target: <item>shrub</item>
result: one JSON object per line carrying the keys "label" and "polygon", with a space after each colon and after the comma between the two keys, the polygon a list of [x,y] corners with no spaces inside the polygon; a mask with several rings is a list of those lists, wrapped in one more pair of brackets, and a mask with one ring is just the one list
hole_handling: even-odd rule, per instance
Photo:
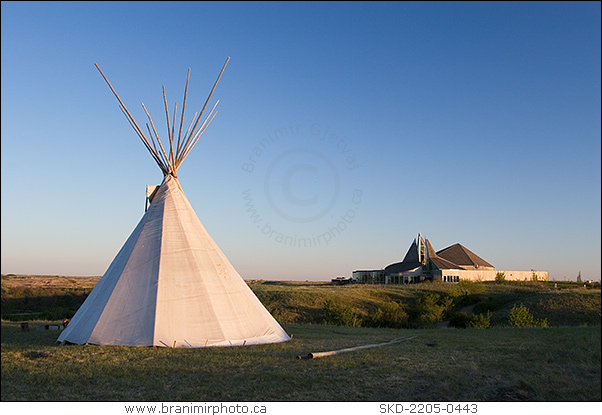
{"label": "shrub", "polygon": [[357,326],[357,318],[351,307],[347,305],[342,306],[335,304],[334,300],[328,299],[324,304],[325,320],[326,324],[329,324],[343,326]]}
{"label": "shrub", "polygon": [[489,328],[490,326],[491,313],[472,315],[467,313],[461,312],[456,312],[451,316],[450,321],[450,326],[458,328]]}
{"label": "shrub", "polygon": [[417,304],[418,318],[420,324],[428,326],[432,326],[443,321],[445,314],[451,307],[453,303],[453,299],[449,297],[443,297],[438,294],[431,293],[418,300]]}
{"label": "shrub", "polygon": [[519,306],[514,305],[510,311],[508,315],[508,322],[510,326],[517,327],[548,327],[547,319],[535,319],[531,313],[528,308],[522,304]]}
{"label": "shrub", "polygon": [[377,308],[377,310],[370,314],[368,316],[362,323],[363,326],[370,327],[378,327],[401,328],[408,327],[408,314],[400,304],[394,301],[390,301]]}
{"label": "shrub", "polygon": [[499,298],[488,297],[487,299],[481,299],[475,306],[473,310],[475,314],[480,314],[485,313],[499,309],[505,304],[504,300]]}
{"label": "shrub", "polygon": [[503,272],[497,272],[496,274],[495,281],[500,283],[505,282],[506,278],[505,273]]}
{"label": "shrub", "polygon": [[485,314],[478,314],[474,315],[472,320],[469,324],[468,328],[478,328],[485,329],[490,327],[491,323],[491,312],[489,311]]}

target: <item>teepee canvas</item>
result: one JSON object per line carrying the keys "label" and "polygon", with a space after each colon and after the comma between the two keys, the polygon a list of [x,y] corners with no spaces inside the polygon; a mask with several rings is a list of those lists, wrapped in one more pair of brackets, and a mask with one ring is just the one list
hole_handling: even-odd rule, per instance
{"label": "teepee canvas", "polygon": [[[201,124],[202,111],[194,117],[187,132],[182,136],[182,120],[178,133],[174,127],[168,128],[169,146],[164,146],[159,139],[150,116],[149,140],[136,123],[104,75],[100,72],[119,101],[122,110],[163,172],[164,180],[151,197],[150,206],[105,273],[60,336],[57,341],[81,344],[179,347],[200,347],[242,345],[282,342],[291,339],[260,302],[209,235],[186,198],[177,178],[176,171],[214,116],[215,106]],[[206,102],[206,106],[228,62],[227,60]],[[180,119],[184,120],[186,91]]]}

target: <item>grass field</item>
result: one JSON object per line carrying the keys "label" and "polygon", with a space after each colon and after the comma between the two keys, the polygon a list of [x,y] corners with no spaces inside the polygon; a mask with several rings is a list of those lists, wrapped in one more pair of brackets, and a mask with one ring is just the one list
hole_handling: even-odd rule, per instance
{"label": "grass field", "polygon": [[[326,284],[255,282],[249,285],[293,338],[285,343],[247,347],[184,349],[56,345],[58,331],[35,330],[39,316],[70,316],[95,284],[94,279],[69,282],[66,278],[2,276],[2,401],[259,401],[601,401],[601,361],[600,290],[569,284],[555,287],[551,284],[420,284],[402,287],[366,286],[334,286]],[[491,327],[487,329],[450,329],[432,328],[421,320],[426,297],[447,300],[447,309],[436,308],[443,319],[468,305],[491,312]],[[548,318],[549,328],[526,328],[508,327],[506,317],[513,304],[526,304],[536,318]],[[382,342],[407,336],[416,336],[404,342],[312,360],[298,360],[296,356]],[[351,314],[350,326],[323,324],[329,316],[324,304],[328,301]],[[379,321],[401,323],[400,328],[366,327]],[[19,321],[29,321],[31,331],[21,331]],[[379,310],[392,319],[375,320]]]}
{"label": "grass field", "polygon": [[[554,328],[433,329],[407,330],[343,327],[323,325],[284,325],[293,338],[290,342],[269,345],[225,348],[190,349],[80,346],[59,346],[55,343],[58,331],[22,331],[16,322],[2,322],[2,401],[343,401],[601,401],[600,327]],[[297,356],[312,352],[325,351],[381,342],[405,336],[417,336],[404,342],[312,360],[297,360]]]}

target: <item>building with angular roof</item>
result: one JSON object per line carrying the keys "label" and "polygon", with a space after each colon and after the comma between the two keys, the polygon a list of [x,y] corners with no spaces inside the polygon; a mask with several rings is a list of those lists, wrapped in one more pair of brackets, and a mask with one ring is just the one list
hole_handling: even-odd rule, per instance
{"label": "building with angular roof", "polygon": [[426,281],[458,282],[463,280],[480,281],[492,281],[503,274],[505,280],[548,280],[548,271],[504,271],[498,270],[491,264],[461,244],[457,243],[439,251],[435,251],[429,240],[419,234],[410,246],[402,261],[391,264],[380,270],[353,270],[352,281],[358,283],[389,284],[405,284]]}

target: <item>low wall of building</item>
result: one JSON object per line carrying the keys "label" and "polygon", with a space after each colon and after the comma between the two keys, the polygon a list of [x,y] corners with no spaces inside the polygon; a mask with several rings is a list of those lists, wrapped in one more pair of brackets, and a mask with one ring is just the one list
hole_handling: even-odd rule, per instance
{"label": "low wall of building", "polygon": [[452,282],[456,282],[464,280],[475,281],[495,281],[498,273],[504,273],[504,279],[508,281],[531,281],[535,280],[542,281],[548,281],[549,276],[547,271],[516,271],[494,270],[432,270],[433,281]]}
{"label": "low wall of building", "polygon": [[506,280],[515,281],[528,281],[532,280],[545,281],[549,281],[549,276],[547,271],[495,271],[498,272],[503,272]]}

